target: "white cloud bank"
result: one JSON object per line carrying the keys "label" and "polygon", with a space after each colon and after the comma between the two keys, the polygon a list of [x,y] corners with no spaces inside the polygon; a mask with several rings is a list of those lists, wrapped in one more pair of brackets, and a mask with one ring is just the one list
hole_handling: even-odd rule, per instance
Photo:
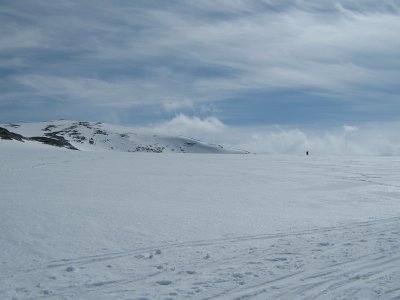
{"label": "white cloud bank", "polygon": [[181,114],[169,121],[152,127],[152,131],[167,134],[174,134],[188,136],[210,142],[222,144],[230,147],[244,149],[256,153],[304,155],[307,150],[313,155],[368,155],[391,156],[400,155],[400,122],[363,124],[356,126],[347,125],[322,131],[318,131],[296,128],[283,128],[278,126],[266,127],[239,128],[227,126],[214,116],[203,119]]}
{"label": "white cloud bank", "polygon": [[221,122],[218,118],[212,117],[208,117],[204,119],[197,117],[189,117],[183,114],[179,114],[171,120],[161,124],[156,125],[150,129],[157,133],[188,136],[189,137],[202,137],[212,136],[217,137],[222,135],[229,128]]}

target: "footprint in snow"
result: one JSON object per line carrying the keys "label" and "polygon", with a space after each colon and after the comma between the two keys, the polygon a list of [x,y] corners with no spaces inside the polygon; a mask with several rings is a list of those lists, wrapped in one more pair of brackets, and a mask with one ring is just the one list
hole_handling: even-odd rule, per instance
{"label": "footprint in snow", "polygon": [[287,261],[287,258],[283,257],[278,257],[274,258],[270,258],[272,259],[266,258],[265,259],[265,260],[273,262]]}
{"label": "footprint in snow", "polygon": [[240,273],[234,273],[233,272],[232,277],[239,279],[240,279],[244,277],[244,275]]}
{"label": "footprint in snow", "polygon": [[166,280],[161,280],[156,282],[158,283],[157,284],[162,285],[166,286],[164,285],[169,285],[173,282],[172,281]]}
{"label": "footprint in snow", "polygon": [[322,242],[317,245],[321,246],[328,246],[331,244],[328,242]]}

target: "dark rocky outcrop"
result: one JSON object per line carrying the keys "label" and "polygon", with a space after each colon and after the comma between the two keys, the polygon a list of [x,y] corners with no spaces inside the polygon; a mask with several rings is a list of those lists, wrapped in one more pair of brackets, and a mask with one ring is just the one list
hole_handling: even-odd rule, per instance
{"label": "dark rocky outcrop", "polygon": [[61,147],[73,150],[79,150],[72,145],[63,137],[55,135],[52,135],[52,137],[25,137],[22,135],[15,133],[11,132],[8,130],[2,127],[0,127],[0,139],[11,140],[16,140],[22,142],[26,140],[37,141],[47,145]]}
{"label": "dark rocky outcrop", "polygon": [[2,127],[0,127],[0,139],[13,140],[15,140],[23,142],[26,138],[19,134],[11,132],[8,130]]}
{"label": "dark rocky outcrop", "polygon": [[45,144],[53,146],[61,147],[73,150],[78,150],[78,149],[70,144],[65,138],[61,137],[54,138],[44,137],[32,137],[28,139],[32,140],[37,141],[42,143]]}

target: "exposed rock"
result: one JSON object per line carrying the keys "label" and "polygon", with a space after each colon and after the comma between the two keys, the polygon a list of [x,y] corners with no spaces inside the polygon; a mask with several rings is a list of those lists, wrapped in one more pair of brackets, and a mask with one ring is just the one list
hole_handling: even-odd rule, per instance
{"label": "exposed rock", "polygon": [[22,135],[11,132],[6,129],[2,127],[0,127],[0,138],[2,139],[11,140],[15,140],[23,142],[24,138],[25,139]]}
{"label": "exposed rock", "polygon": [[31,140],[42,142],[41,143],[53,146],[62,147],[67,148],[73,150],[78,150],[78,149],[71,145],[65,138],[61,137],[58,136],[56,140],[56,138],[42,137],[32,137],[28,139]]}
{"label": "exposed rock", "polygon": [[43,130],[42,128],[42,131],[52,131],[50,130],[54,129],[58,127],[54,125],[50,125],[46,126]]}
{"label": "exposed rock", "polygon": [[53,137],[25,137],[19,134],[11,132],[8,130],[2,127],[0,127],[0,137],[1,139],[12,140],[16,140],[22,142],[26,141],[24,140],[29,140],[41,142],[41,143],[53,146],[62,147],[67,148],[73,150],[79,150],[73,146],[64,138],[51,133],[45,135],[50,135]]}
{"label": "exposed rock", "polygon": [[21,126],[17,124],[13,124],[11,123],[5,126],[8,127],[10,127],[17,128]]}

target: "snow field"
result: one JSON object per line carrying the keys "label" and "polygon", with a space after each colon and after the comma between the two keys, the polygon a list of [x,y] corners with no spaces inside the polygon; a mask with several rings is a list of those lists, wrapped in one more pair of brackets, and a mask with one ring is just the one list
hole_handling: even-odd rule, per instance
{"label": "snow field", "polygon": [[150,154],[111,152],[81,152],[47,147],[43,145],[2,141],[0,145],[1,158],[0,235],[0,299],[301,299],[400,299],[400,183],[400,159],[391,157],[293,157],[256,155]]}

